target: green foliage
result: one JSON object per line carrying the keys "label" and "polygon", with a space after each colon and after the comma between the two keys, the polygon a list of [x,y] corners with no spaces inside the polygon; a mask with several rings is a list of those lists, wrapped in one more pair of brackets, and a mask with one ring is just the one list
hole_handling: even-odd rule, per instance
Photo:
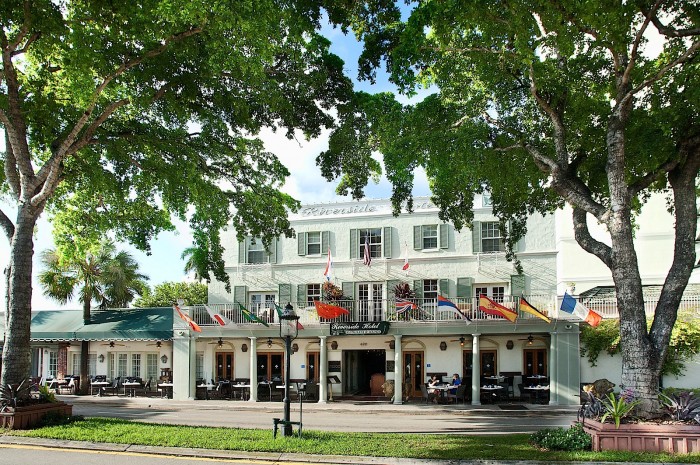
{"label": "green foliage", "polygon": [[690,391],[680,391],[680,392],[669,394],[660,393],[660,397],[662,405],[665,411],[670,415],[672,419],[679,421],[694,421],[700,424],[700,398],[694,397],[694,393]]}
{"label": "green foliage", "polygon": [[400,282],[394,287],[393,291],[396,298],[410,299],[415,298],[416,294],[414,290],[410,286],[407,282]]}
{"label": "green foliage", "polygon": [[568,451],[591,450],[592,442],[590,435],[586,433],[580,423],[576,423],[567,429],[562,428],[544,429],[538,431],[530,436],[530,443],[539,448],[550,450]]}
{"label": "green foliage", "polygon": [[194,305],[206,303],[208,300],[208,286],[200,283],[172,282],[165,282],[155,286],[153,290],[147,288],[144,294],[139,298],[134,301],[134,306],[139,308],[152,307],[168,307],[174,305],[180,297],[185,301],[184,305]]}
{"label": "green foliage", "polygon": [[8,409],[13,409],[18,406],[20,406],[25,402],[26,402],[30,395],[31,383],[27,378],[18,384],[0,384],[0,411],[5,411]]}
{"label": "green foliage", "polygon": [[600,420],[601,422],[605,422],[607,418],[612,418],[617,428],[619,427],[621,420],[629,415],[632,411],[641,401],[636,400],[628,401],[622,396],[617,396],[611,392],[603,399],[604,412]]}
{"label": "green foliage", "polygon": [[580,349],[582,358],[586,355],[591,366],[595,366],[600,353],[604,351],[610,355],[614,355],[620,351],[620,343],[619,320],[604,320],[596,327],[582,325],[580,336]]}
{"label": "green foliage", "polygon": [[[685,364],[700,352],[700,321],[694,311],[680,312],[672,331],[668,350],[660,374],[681,377],[685,370]],[[599,355],[604,351],[610,355],[614,355],[620,352],[620,343],[619,320],[603,320],[598,327],[582,326],[580,336],[582,357],[586,356],[591,366],[595,366]],[[653,321],[649,320],[646,324],[651,325]]]}
{"label": "green foliage", "polygon": [[138,272],[138,262],[126,251],[117,251],[115,244],[110,241],[102,241],[80,254],[71,253],[66,249],[47,249],[40,255],[44,269],[38,276],[45,295],[63,304],[72,299],[77,291],[79,301],[89,309],[92,302],[99,302],[103,307],[124,308],[138,295],[142,293],[145,287],[146,276]]}
{"label": "green foliage", "polygon": [[49,403],[57,402],[57,400],[53,391],[49,389],[50,388],[46,385],[39,385],[38,388],[39,398],[45,402],[51,402]]}

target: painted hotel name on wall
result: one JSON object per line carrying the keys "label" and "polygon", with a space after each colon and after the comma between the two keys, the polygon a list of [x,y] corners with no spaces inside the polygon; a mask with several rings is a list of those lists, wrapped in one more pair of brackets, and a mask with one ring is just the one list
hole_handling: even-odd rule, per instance
{"label": "painted hotel name on wall", "polygon": [[[383,208],[389,210],[391,209],[390,204],[383,203],[381,204],[376,204],[366,203],[361,205],[356,205],[349,207],[312,207],[302,208],[301,215],[306,217],[311,216],[344,215],[349,215],[375,212]],[[432,203],[426,201],[414,205],[414,210],[429,209],[437,208]]]}
{"label": "painted hotel name on wall", "polygon": [[380,322],[343,322],[331,323],[330,330],[330,334],[335,336],[340,335],[382,335],[387,334],[390,325],[389,322],[382,321]]}

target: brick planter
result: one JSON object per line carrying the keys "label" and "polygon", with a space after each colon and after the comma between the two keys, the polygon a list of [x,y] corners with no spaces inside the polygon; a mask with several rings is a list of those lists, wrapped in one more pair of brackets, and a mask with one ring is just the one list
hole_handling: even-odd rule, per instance
{"label": "brick planter", "polygon": [[62,402],[54,402],[52,403],[38,404],[20,407],[17,407],[14,411],[4,412],[0,412],[0,427],[10,429],[29,429],[36,426],[46,414],[55,412],[62,415],[71,416],[73,406]]}
{"label": "brick planter", "polygon": [[614,424],[602,423],[587,418],[583,423],[583,428],[592,438],[592,446],[594,451],[611,450],[618,450],[640,452],[665,452],[681,454],[700,452],[700,425],[669,425],[647,424],[620,424],[619,430]]}

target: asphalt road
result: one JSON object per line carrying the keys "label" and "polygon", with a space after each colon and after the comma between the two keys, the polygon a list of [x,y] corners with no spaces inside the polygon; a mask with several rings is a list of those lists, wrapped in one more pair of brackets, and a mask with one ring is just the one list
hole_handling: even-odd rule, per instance
{"label": "asphalt road", "polygon": [[[302,419],[304,429],[357,432],[390,432],[476,434],[509,434],[517,432],[533,432],[543,428],[568,427],[576,417],[576,408],[560,408],[552,406],[494,405],[477,407],[457,405],[439,406],[431,404],[413,403],[398,405],[383,403],[346,401],[326,404],[308,404],[303,406]],[[274,417],[283,418],[283,406],[281,402],[265,403],[254,403],[238,401],[176,401],[165,399],[154,399],[96,398],[61,396],[74,406],[73,414],[89,417],[110,417],[155,423],[271,429]],[[299,404],[292,404],[291,420],[299,420]],[[516,407],[520,410],[503,410]]]}

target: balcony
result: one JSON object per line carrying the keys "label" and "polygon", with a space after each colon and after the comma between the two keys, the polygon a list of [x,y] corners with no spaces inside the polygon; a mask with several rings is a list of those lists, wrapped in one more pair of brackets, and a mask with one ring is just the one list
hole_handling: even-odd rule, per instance
{"label": "balcony", "polygon": [[[319,318],[312,302],[292,302],[303,326],[310,326],[328,324],[332,322],[358,321],[363,322],[376,321],[403,322],[415,324],[457,323],[462,319],[452,311],[446,310],[442,307],[438,310],[437,301],[432,299],[412,299],[418,308],[402,313],[397,313],[394,299],[386,300],[361,301],[355,300],[338,301],[333,304],[347,309],[351,314],[332,320]],[[525,296],[529,303],[552,319],[564,321],[579,321],[573,315],[560,311],[561,296],[541,295]],[[486,314],[478,309],[478,299],[451,299],[467,317],[476,322],[495,322],[507,321],[499,317]],[[605,319],[619,318],[615,299],[586,299],[581,302],[590,309],[600,314]],[[210,309],[228,318],[236,325],[259,325],[259,323],[248,321],[241,312],[238,304],[211,304]],[[262,304],[246,306],[249,311],[267,324],[277,324],[278,320],[276,310],[268,305]],[[201,304],[186,308],[195,322],[201,326],[217,326]],[[682,300],[679,311],[692,310],[697,312],[700,307],[700,297],[694,296]],[[504,296],[503,301],[499,303],[508,308],[516,311],[519,297]],[[518,312],[518,322],[529,321],[541,321],[536,316],[523,312]],[[656,299],[648,299],[645,303],[645,313],[651,317],[656,305]]]}

